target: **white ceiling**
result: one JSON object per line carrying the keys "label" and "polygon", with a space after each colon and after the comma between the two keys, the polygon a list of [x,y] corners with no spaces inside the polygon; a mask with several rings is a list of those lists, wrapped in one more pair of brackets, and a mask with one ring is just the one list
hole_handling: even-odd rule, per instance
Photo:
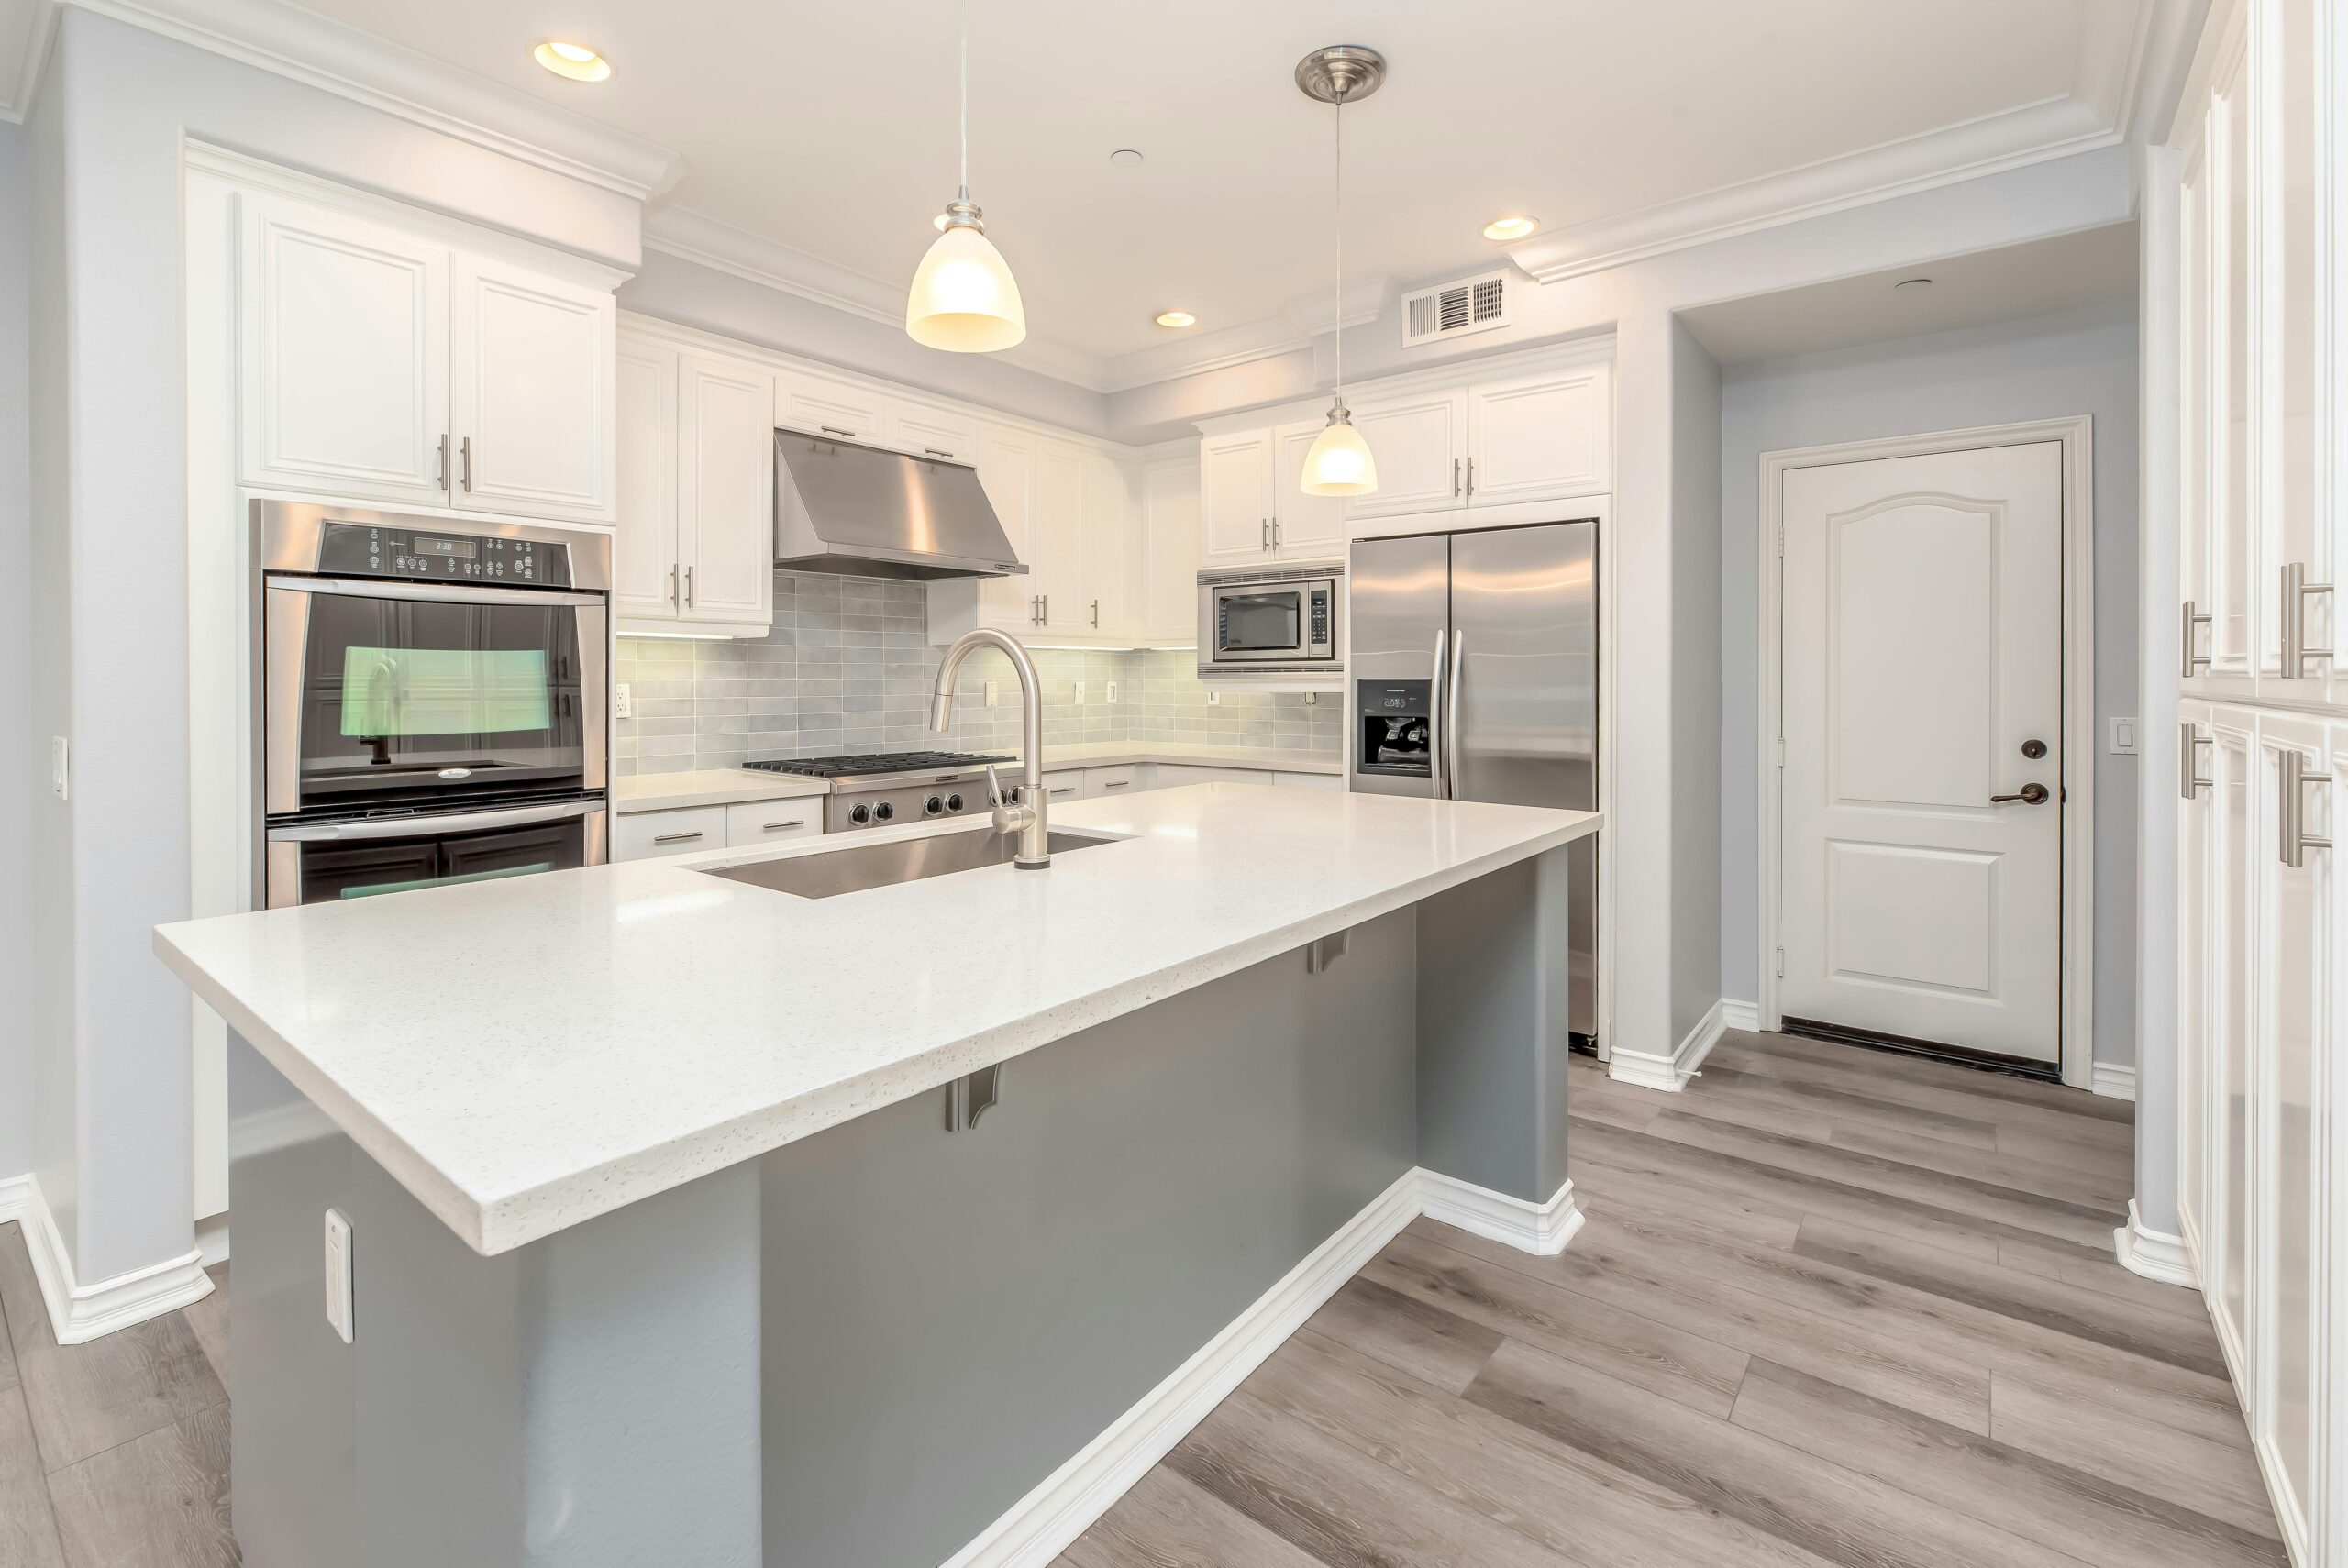
{"label": "white ceiling", "polygon": [[[1488,0],[1436,6],[1414,0],[1304,4],[1210,0],[1147,6],[1088,0],[972,0],[971,188],[1021,282],[1035,337],[1097,362],[1165,343],[1152,315],[1176,305],[1199,315],[1202,333],[1278,318],[1330,275],[1329,116],[1291,84],[1294,61],[1315,45],[1357,40],[1387,52],[1392,72],[1384,92],[1347,116],[1348,271],[1410,281],[1459,270],[1493,252],[1477,230],[1500,212],[1530,211],[1554,233],[1899,142],[2109,91],[2128,74],[2145,0]],[[926,220],[953,194],[956,0],[824,6],[777,0],[309,0],[313,9],[676,149],[689,172],[660,204],[781,246],[882,291],[902,289],[932,234]],[[551,35],[590,42],[615,62],[611,82],[589,87],[553,79],[528,61],[530,45]],[[1138,170],[1109,164],[1120,146],[1147,155]]]}
{"label": "white ceiling", "polygon": [[[1682,321],[1720,363],[1729,365],[2054,315],[2096,304],[2132,300],[2136,293],[2138,242],[2136,225],[2129,222],[1996,250],[1980,252],[1706,306],[1681,315]],[[1895,285],[1916,276],[1933,280],[1926,288],[1900,289]]]}

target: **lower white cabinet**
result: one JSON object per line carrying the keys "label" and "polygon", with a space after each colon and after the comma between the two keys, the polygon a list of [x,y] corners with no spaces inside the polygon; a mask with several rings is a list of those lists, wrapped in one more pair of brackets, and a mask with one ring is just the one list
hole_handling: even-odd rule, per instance
{"label": "lower white cabinet", "polygon": [[1150,765],[1151,781],[1149,787],[1161,789],[1204,783],[1236,783],[1272,786],[1277,776],[1271,771],[1204,765],[1158,763]]}
{"label": "lower white cabinet", "polygon": [[1109,798],[1135,791],[1142,787],[1139,777],[1140,769],[1135,764],[1090,768],[1084,771],[1087,798]]}
{"label": "lower white cabinet", "polygon": [[1042,779],[1048,803],[1059,803],[1088,798],[1086,769],[1078,768],[1044,772]]}
{"label": "lower white cabinet", "polygon": [[1344,792],[1346,789],[1346,782],[1343,775],[1282,771],[1275,774],[1273,781],[1276,788],[1312,790],[1332,792]]}
{"label": "lower white cabinet", "polygon": [[738,803],[726,806],[725,842],[728,848],[750,848],[811,836],[819,836],[824,831],[825,796],[814,795],[776,801]]}
{"label": "lower white cabinet", "polygon": [[727,806],[709,806],[622,814],[615,817],[612,836],[612,857],[618,862],[654,858],[724,847],[727,845]]}

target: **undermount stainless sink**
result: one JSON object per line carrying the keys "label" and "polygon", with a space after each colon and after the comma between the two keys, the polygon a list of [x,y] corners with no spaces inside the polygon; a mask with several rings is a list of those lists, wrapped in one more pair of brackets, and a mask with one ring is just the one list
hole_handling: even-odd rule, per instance
{"label": "undermount stainless sink", "polygon": [[[978,829],[864,845],[749,863],[700,868],[709,874],[806,898],[823,898],[1010,863],[1018,850],[1018,835]],[[1113,836],[1054,830],[1047,834],[1047,852],[1053,855],[1118,841]]]}

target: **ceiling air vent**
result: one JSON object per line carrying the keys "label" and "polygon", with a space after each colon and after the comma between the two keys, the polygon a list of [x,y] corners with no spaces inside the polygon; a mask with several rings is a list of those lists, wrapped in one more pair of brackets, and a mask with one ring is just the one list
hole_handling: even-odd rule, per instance
{"label": "ceiling air vent", "polygon": [[1404,295],[1404,348],[1503,326],[1509,321],[1507,275],[1504,270]]}

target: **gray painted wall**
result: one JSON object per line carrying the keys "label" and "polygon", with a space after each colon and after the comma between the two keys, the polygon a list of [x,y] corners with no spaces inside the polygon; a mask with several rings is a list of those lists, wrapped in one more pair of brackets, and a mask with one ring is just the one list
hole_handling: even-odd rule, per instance
{"label": "gray painted wall", "polygon": [[1722,970],[1729,997],[1758,997],[1756,578],[1759,457],[1767,450],[2082,414],[2094,417],[2096,807],[2095,1058],[2123,1065],[2134,1061],[2134,924],[2138,761],[2105,751],[2109,717],[2137,715],[2137,328],[2133,304],[1731,368],[1724,376],[1722,409]]}
{"label": "gray painted wall", "polygon": [[[28,677],[0,682],[0,1179],[20,1175],[34,1167],[34,1034],[31,1013],[33,876],[30,813],[44,776],[41,752],[35,740]],[[17,127],[0,125],[0,668],[22,672],[29,669],[31,537],[28,425],[31,166],[28,135]]]}
{"label": "gray painted wall", "polygon": [[1719,941],[1722,865],[1721,807],[1721,501],[1722,380],[1720,367],[1676,318],[1672,330],[1671,439],[1672,629],[1671,703],[1672,746],[1671,835],[1672,911],[1671,1026],[1675,1041],[1687,1039],[1722,995]]}
{"label": "gray painted wall", "polygon": [[212,142],[628,265],[636,258],[637,207],[624,198],[76,6],[63,8],[35,116],[34,734],[71,736],[77,765],[70,805],[42,793],[35,813],[36,1024],[41,1065],[35,1163],[80,1280],[96,1281],[187,1252],[192,1239],[190,1007],[184,988],[150,955],[149,928],[189,913],[188,708],[176,683],[187,636],[182,204],[183,138]]}

